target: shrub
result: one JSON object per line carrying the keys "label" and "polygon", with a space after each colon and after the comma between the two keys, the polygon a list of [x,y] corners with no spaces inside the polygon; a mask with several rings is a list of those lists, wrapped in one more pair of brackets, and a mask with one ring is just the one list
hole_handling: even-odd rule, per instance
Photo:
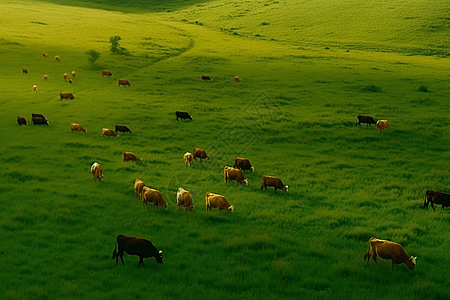
{"label": "shrub", "polygon": [[113,55],[117,55],[115,54],[122,55],[130,55],[130,54],[126,48],[122,47],[119,44],[120,39],[121,41],[121,37],[119,36],[111,36],[109,40],[109,41],[111,44],[110,50]]}
{"label": "shrub", "polygon": [[425,86],[420,86],[418,90],[420,92],[428,92],[428,88]]}
{"label": "shrub", "polygon": [[96,51],[91,49],[86,52],[89,56],[88,61],[92,64],[94,64],[99,57],[100,55],[100,53]]}

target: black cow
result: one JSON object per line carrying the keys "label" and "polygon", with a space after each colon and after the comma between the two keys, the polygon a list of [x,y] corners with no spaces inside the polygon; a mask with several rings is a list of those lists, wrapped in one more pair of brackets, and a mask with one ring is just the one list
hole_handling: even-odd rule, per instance
{"label": "black cow", "polygon": [[424,205],[424,208],[428,209],[429,202],[431,205],[434,211],[435,211],[434,204],[442,205],[442,210],[446,207],[450,206],[450,195],[446,193],[440,192],[439,191],[427,190],[426,193]]}
{"label": "black cow", "polygon": [[19,125],[28,125],[26,119],[23,117],[17,116],[17,121]]}
{"label": "black cow", "polygon": [[176,119],[178,122],[178,118],[184,119],[188,119],[192,120],[194,118],[187,113],[187,112],[176,111],[175,113],[176,115]]}
{"label": "black cow", "polygon": [[358,124],[361,128],[361,123],[366,123],[366,126],[372,124],[376,124],[376,121],[370,116],[364,116],[358,115],[357,118],[357,122],[356,120],[355,126],[358,126]]}
{"label": "black cow", "polygon": [[202,80],[210,80],[212,79],[208,76],[202,76]]}
{"label": "black cow", "polygon": [[252,172],[254,172],[254,168],[251,164],[248,159],[240,157],[235,157],[235,159],[234,168],[238,168],[242,170],[249,170]]}
{"label": "black cow", "polygon": [[[130,255],[136,255],[140,257],[138,268],[140,267],[140,264],[144,265],[143,260],[145,258],[154,257],[158,263],[163,264],[163,251],[158,251],[151,242],[145,239],[134,237],[119,235],[117,238],[113,255],[112,259],[116,258],[116,264],[118,264],[118,258],[120,257],[123,265],[124,264],[123,257],[124,251]],[[118,251],[116,252],[117,247]]]}
{"label": "black cow", "polygon": [[127,132],[131,133],[133,131],[126,126],[122,125],[115,125],[115,130],[116,134],[118,132]]}
{"label": "black cow", "polygon": [[32,119],[34,117],[38,118],[42,118],[46,120],[48,119],[46,118],[41,114],[38,114],[32,113]]}
{"label": "black cow", "polygon": [[49,125],[47,119],[40,117],[32,117],[33,126],[34,125],[47,125],[47,126]]}

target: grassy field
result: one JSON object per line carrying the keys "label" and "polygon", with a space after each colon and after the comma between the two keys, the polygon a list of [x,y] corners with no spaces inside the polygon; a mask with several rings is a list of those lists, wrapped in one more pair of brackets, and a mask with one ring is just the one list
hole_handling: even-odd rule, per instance
{"label": "grassy field", "polygon": [[[420,1],[379,1],[375,4],[359,0],[319,1],[124,1],[8,0],[0,2],[0,52],[1,66],[0,81],[1,159],[0,208],[0,299],[378,299],[382,292],[385,299],[449,299],[450,214],[439,207],[435,212],[422,209],[426,189],[448,191],[450,83],[448,34],[450,5],[444,1],[431,5]],[[363,258],[371,235],[401,243],[409,255],[418,256],[416,269],[412,271],[402,264],[392,269],[390,261],[364,263]],[[116,237],[121,234],[146,238],[165,253],[162,266],[153,259],[144,259],[145,267],[137,269],[138,257],[124,254],[124,267],[111,259]],[[236,155],[248,158],[256,168],[254,173],[245,172],[250,186],[223,185],[223,166],[232,166]],[[134,195],[133,184],[136,177],[162,192],[169,209],[142,209],[142,202]],[[205,211],[205,192],[222,193],[234,207],[234,214]],[[354,127],[358,113],[389,120],[391,128],[377,134],[374,126]],[[196,208],[193,212],[176,211],[176,190],[181,186],[192,192]],[[194,162],[192,168],[185,167],[182,154],[198,146],[207,150],[211,163]],[[260,191],[262,174],[278,176],[289,188],[289,192]],[[18,126],[16,116],[22,116],[31,122],[31,113],[45,114],[50,126]],[[102,138],[101,128],[112,128],[121,123],[134,130],[114,138]],[[109,37],[119,35],[130,56],[111,55]],[[89,168],[95,160],[104,167],[104,182],[95,183]],[[143,160],[139,162],[122,162],[122,151],[131,151]],[[188,111],[195,119],[176,122],[174,111]],[[81,123],[89,132],[69,132],[70,122]],[[87,50],[99,51],[101,57],[92,65],[88,60]],[[75,100],[59,100],[59,92],[73,92]],[[63,73],[78,72],[72,84],[64,81]],[[128,78],[132,87],[117,87],[118,78]],[[115,73],[111,78],[100,76],[103,68]],[[200,80],[203,74],[212,77],[210,82]],[[235,84],[234,75],[242,79]]]}

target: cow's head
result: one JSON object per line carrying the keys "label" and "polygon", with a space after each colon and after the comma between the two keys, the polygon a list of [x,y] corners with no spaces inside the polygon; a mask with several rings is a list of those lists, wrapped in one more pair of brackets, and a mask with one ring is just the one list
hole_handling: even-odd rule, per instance
{"label": "cow's head", "polygon": [[233,206],[229,206],[227,210],[230,214],[232,214],[234,209],[234,207]]}
{"label": "cow's head", "polygon": [[282,188],[282,189],[284,192],[288,192],[288,186],[287,185]]}
{"label": "cow's head", "polygon": [[248,179],[244,179],[243,182],[247,187],[248,185]]}
{"label": "cow's head", "polygon": [[163,263],[163,252],[162,250],[157,253],[159,254],[155,256],[156,261],[161,264]]}
{"label": "cow's head", "polygon": [[254,172],[254,168],[253,165],[250,169],[251,172]]}
{"label": "cow's head", "polygon": [[417,257],[415,257],[411,256],[406,262],[405,264],[412,270],[414,270],[416,263],[416,261]]}

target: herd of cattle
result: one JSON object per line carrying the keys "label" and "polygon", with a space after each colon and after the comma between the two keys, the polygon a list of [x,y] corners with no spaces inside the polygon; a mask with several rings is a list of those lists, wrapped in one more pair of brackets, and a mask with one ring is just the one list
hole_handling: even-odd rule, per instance
{"label": "herd of cattle", "polygon": [[[404,263],[413,271],[418,257],[409,257],[401,245],[393,242],[372,237],[369,241],[368,249],[363,259],[368,263],[371,257],[378,264],[380,258],[392,260],[392,269],[397,264]],[[119,235],[116,239],[116,243],[112,258],[116,260],[116,265],[120,256],[123,265],[123,253],[126,252],[130,255],[138,255],[139,259],[138,268],[142,263],[144,258],[154,257],[158,263],[163,263],[163,251],[158,251],[150,241],[141,238]],[[254,168],[248,159],[240,157],[235,157],[234,167],[224,166],[224,182],[235,181],[235,185],[239,184],[248,186],[248,180],[244,175],[243,170],[254,172]],[[145,185],[142,180],[136,179],[134,183],[134,189],[136,197],[140,198],[144,208],[151,201],[154,209],[160,206],[166,209],[167,205],[160,191]],[[206,210],[217,209],[218,213],[222,210],[226,210],[231,214],[234,208],[223,195],[207,192],[205,198]],[[450,195],[439,191],[426,190],[424,208],[428,209],[429,203],[434,209],[434,204],[442,205],[443,209],[450,205]],[[193,197],[189,191],[179,187],[177,194],[177,209],[183,208],[188,211],[192,211],[194,207]],[[355,126],[361,126],[361,123],[368,125],[375,124],[377,133],[389,128],[389,120],[380,120],[376,121],[370,116],[358,115]],[[261,190],[273,187],[275,192],[279,189],[288,193],[288,186],[284,185],[280,179],[274,176],[262,175],[262,181]],[[190,167],[196,158],[209,162],[209,158],[204,149],[194,148],[192,153],[186,152],[183,157],[186,167]],[[115,125],[115,130],[103,128],[102,133],[103,137],[116,137],[118,132],[133,132],[126,125]],[[103,167],[96,161],[90,168],[95,182],[103,180]],[[32,121],[33,125],[49,125],[48,120],[41,114],[32,113]],[[123,161],[136,161],[143,160],[138,158],[133,153],[125,151],[121,154]],[[175,111],[176,120],[181,119],[194,120],[187,112]],[[77,123],[70,123],[71,132],[76,131],[87,132],[86,128]],[[60,99],[75,99],[74,94],[65,92],[60,94]],[[118,79],[118,86],[131,86],[130,82],[125,79]],[[24,117],[18,116],[17,121],[19,125],[29,125]],[[114,74],[107,70],[102,70],[102,76],[110,77]],[[202,80],[211,80],[210,76],[202,76]],[[33,92],[38,93],[37,85],[33,85]],[[29,74],[28,69],[23,68],[23,74]],[[76,74],[73,70],[71,78],[76,79]],[[240,82],[240,78],[236,76],[233,81]],[[64,73],[63,77],[66,82],[68,74]],[[48,75],[44,75],[44,81],[49,80]],[[55,61],[60,61],[59,56],[55,56]],[[47,57],[47,53],[43,53],[43,57]],[[68,80],[72,84],[72,79]]]}

